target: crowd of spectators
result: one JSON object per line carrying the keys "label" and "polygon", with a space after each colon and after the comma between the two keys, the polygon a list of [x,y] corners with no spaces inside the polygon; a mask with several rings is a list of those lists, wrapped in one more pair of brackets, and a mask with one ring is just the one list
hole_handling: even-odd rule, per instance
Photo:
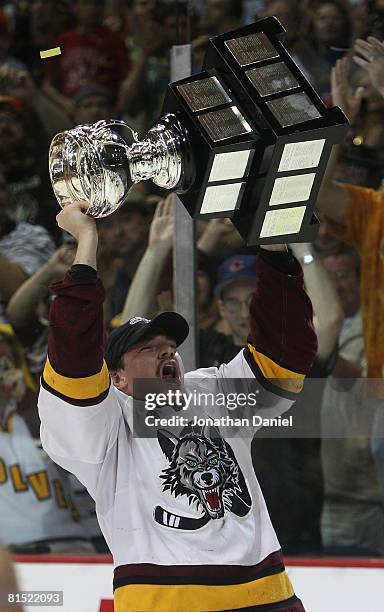
{"label": "crowd of spectators", "polygon": [[[108,552],[96,520],[92,501],[82,485],[48,458],[40,446],[37,401],[39,379],[46,356],[50,284],[62,278],[74,260],[75,246],[71,237],[59,231],[55,218],[59,207],[51,189],[47,167],[49,142],[58,131],[107,118],[121,118],[141,134],[158,118],[165,90],[170,80],[170,49],[174,44],[192,43],[192,69],[199,72],[209,37],[274,14],[287,30],[285,45],[326,104],[339,103],[351,122],[346,140],[331,160],[319,202],[320,231],[313,244],[290,245],[296,257],[302,262],[306,287],[313,303],[319,348],[312,374],[292,412],[311,428],[299,439],[272,439],[257,435],[253,442],[253,463],[285,554],[384,555],[384,394],[380,381],[384,374],[384,200],[381,192],[384,175],[384,44],[384,0],[198,0],[187,2],[158,0],[5,0],[0,1],[0,506],[2,514],[0,541],[15,552]],[[105,321],[109,331],[135,315],[151,317],[161,310],[174,309],[172,254],[174,239],[174,197],[144,182],[131,193],[127,204],[112,216],[98,221],[100,240],[97,268],[106,290]],[[196,298],[199,333],[198,366],[216,366],[233,358],[247,340],[250,299],[254,282],[256,249],[245,246],[230,221],[217,219],[197,224],[198,269]],[[59,46],[62,55],[41,61],[39,51]],[[334,186],[333,178],[353,186]],[[367,376],[377,384],[367,384]]]}

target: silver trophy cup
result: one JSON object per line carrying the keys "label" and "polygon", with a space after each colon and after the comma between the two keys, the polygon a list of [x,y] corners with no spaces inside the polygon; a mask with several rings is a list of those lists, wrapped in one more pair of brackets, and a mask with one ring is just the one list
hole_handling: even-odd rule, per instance
{"label": "silver trophy cup", "polygon": [[174,115],[167,114],[149,130],[143,139],[139,140],[137,134],[122,120],[103,120],[93,124],[81,125],[56,135],[51,143],[49,155],[49,171],[54,192],[59,204],[63,207],[70,202],[83,200],[90,203],[86,213],[95,218],[105,217],[113,213],[123,205],[133,184],[150,179],[160,187],[180,191],[185,188],[187,176],[185,170],[186,162],[189,158],[187,138],[185,132]]}

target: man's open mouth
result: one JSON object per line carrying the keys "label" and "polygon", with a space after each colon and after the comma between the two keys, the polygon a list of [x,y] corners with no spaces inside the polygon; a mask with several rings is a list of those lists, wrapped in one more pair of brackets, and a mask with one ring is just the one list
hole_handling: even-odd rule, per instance
{"label": "man's open mouth", "polygon": [[181,375],[180,377],[180,372],[178,364],[176,360],[172,359],[163,362],[160,367],[160,378],[163,380],[172,381],[170,382],[180,381]]}
{"label": "man's open mouth", "polygon": [[210,489],[203,489],[201,490],[205,501],[209,509],[213,511],[216,511],[220,509],[220,501],[219,490],[218,486]]}

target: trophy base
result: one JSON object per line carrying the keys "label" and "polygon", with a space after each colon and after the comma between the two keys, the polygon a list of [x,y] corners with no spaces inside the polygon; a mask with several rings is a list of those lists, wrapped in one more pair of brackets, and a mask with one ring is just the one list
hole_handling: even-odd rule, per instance
{"label": "trophy base", "polygon": [[142,141],[135,142],[129,149],[129,162],[132,181],[136,183],[145,180],[150,180],[158,186],[165,189],[174,190],[181,193],[189,188],[194,180],[194,165],[187,134],[175,115],[167,114],[147,132]]}

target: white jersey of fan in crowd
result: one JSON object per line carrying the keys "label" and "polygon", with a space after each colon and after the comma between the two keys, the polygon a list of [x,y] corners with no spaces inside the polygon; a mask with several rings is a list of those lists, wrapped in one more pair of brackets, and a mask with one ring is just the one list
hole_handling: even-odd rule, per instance
{"label": "white jersey of fan in crowd", "polygon": [[2,520],[0,522],[0,539],[4,544],[13,545],[40,543],[54,544],[60,541],[63,549],[72,542],[85,542],[84,550],[93,550],[88,543],[76,509],[73,504],[69,487],[64,473],[47,455],[42,449],[40,441],[33,438],[24,420],[16,411],[16,404],[11,400],[5,408],[0,426],[0,504]]}

